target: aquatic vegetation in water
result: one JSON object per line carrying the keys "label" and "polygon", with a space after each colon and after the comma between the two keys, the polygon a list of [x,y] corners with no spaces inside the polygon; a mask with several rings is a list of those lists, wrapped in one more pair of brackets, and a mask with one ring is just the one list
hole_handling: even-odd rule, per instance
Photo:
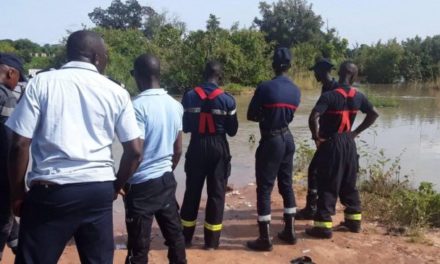
{"label": "aquatic vegetation in water", "polygon": [[379,96],[373,93],[366,91],[365,94],[370,102],[376,107],[380,108],[389,107],[397,107],[399,106],[399,102],[396,98],[392,97]]}

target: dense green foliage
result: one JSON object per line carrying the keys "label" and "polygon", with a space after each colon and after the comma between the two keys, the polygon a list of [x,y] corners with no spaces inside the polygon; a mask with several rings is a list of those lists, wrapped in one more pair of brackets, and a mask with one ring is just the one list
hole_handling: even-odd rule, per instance
{"label": "dense green foliage", "polygon": [[312,5],[303,0],[281,0],[271,5],[265,2],[261,2],[259,7],[262,18],[255,18],[254,22],[259,27],[262,32],[266,33],[267,42],[274,42],[280,46],[291,47],[297,44],[311,41],[312,40],[319,39],[323,22],[321,16],[315,14],[312,9]]}
{"label": "dense green foliage", "polygon": [[400,172],[400,157],[393,159],[388,159],[382,149],[376,153],[369,150],[363,152],[368,154],[366,158],[368,161],[367,165],[361,169],[362,180],[360,186],[364,214],[368,219],[378,221],[392,227],[407,227],[411,229],[415,229],[427,227],[440,227],[440,193],[435,191],[432,183],[422,182],[417,189],[410,186],[407,176],[401,177]]}
{"label": "dense green foliage", "polygon": [[[373,45],[360,45],[350,50],[347,40],[339,36],[334,28],[323,29],[323,19],[313,11],[313,6],[306,0],[280,0],[272,4],[260,2],[260,17],[256,17],[251,28],[241,28],[237,22],[229,29],[222,28],[220,19],[212,13],[207,18],[206,29],[187,32],[185,23],[174,17],[169,17],[167,13],[159,13],[149,6],[143,6],[136,0],[114,0],[108,8],[96,8],[88,15],[96,25],[95,30],[102,34],[109,47],[110,59],[107,74],[126,84],[131,93],[135,94],[134,82],[129,74],[134,58],[142,53],[152,52],[161,58],[163,73],[163,85],[180,92],[199,83],[204,64],[207,60],[216,59],[225,64],[224,84],[233,83],[244,87],[255,86],[260,82],[271,77],[271,54],[275,46],[286,46],[290,48],[294,56],[292,73],[294,79],[302,86],[316,86],[308,69],[320,57],[330,58],[336,65],[347,59],[355,60],[360,69],[361,80],[371,83],[392,83],[402,81],[436,81],[440,76],[440,35],[423,39],[417,37],[400,42],[393,40],[386,42],[379,42]],[[26,61],[25,68],[38,68],[59,67],[65,60],[62,45],[47,45],[41,46],[27,39],[13,40],[0,40],[0,52],[16,53]]]}

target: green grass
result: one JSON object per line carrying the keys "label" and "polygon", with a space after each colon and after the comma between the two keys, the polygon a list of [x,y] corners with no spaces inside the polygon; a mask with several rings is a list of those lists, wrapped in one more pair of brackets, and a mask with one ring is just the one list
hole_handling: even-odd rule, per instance
{"label": "green grass", "polygon": [[397,107],[399,106],[399,102],[396,98],[392,97],[379,96],[367,90],[365,93],[365,94],[370,102],[376,107],[378,108],[393,107]]}
{"label": "green grass", "polygon": [[225,91],[234,95],[239,95],[243,93],[253,89],[252,87],[243,86],[243,85],[235,83],[230,83],[228,84],[223,86],[223,87]]}
{"label": "green grass", "polygon": [[383,150],[376,151],[371,149],[367,150],[364,149],[359,152],[363,158],[367,159],[367,165],[360,169],[361,180],[359,186],[360,189],[364,216],[367,219],[379,222],[392,229],[401,228],[405,230],[405,234],[412,236],[425,228],[440,227],[440,193],[436,192],[432,183],[426,182],[420,183],[419,187],[415,188],[411,186],[408,176],[402,176],[400,172],[401,168],[400,156],[393,158],[388,158]]}

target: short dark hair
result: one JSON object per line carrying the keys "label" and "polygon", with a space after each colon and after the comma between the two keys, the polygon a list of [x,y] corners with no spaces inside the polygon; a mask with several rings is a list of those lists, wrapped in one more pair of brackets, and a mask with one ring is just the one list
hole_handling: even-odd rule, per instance
{"label": "short dark hair", "polygon": [[155,56],[151,54],[143,54],[139,56],[135,59],[134,66],[134,72],[135,70],[137,76],[141,78],[146,79],[153,77],[160,78],[160,60]]}
{"label": "short dark hair", "polygon": [[204,77],[207,78],[217,77],[221,77],[221,76],[223,72],[223,67],[222,63],[216,60],[211,60],[206,63],[206,64],[204,72]]}
{"label": "short dark hair", "polygon": [[74,60],[82,58],[87,58],[91,59],[94,55],[104,48],[103,44],[103,40],[101,36],[97,33],[92,31],[85,30],[81,30],[73,33],[69,36],[67,41],[66,48],[67,56],[68,60]]}

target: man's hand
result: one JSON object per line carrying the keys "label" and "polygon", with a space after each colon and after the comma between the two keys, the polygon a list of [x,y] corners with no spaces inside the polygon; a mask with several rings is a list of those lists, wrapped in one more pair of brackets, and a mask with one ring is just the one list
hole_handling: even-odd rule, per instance
{"label": "man's hand", "polygon": [[119,197],[117,196],[120,195],[123,197],[127,194],[125,192],[122,188],[121,190],[115,192],[114,196],[114,200],[115,200]]}
{"label": "man's hand", "polygon": [[22,207],[23,201],[24,200],[21,199],[13,201],[12,206],[13,214],[18,217],[21,217]]}
{"label": "man's hand", "polygon": [[355,132],[357,131],[352,131],[350,134],[353,139],[354,139],[359,136],[359,133]]}
{"label": "man's hand", "polygon": [[141,142],[139,138],[122,143],[123,149],[123,154],[121,158],[120,166],[117,174],[116,175],[116,179],[114,183],[114,187],[115,193],[114,198],[116,199],[118,194],[119,194],[126,182],[135,172],[140,163],[142,157],[141,152]]}
{"label": "man's hand", "polygon": [[320,146],[320,145],[326,141],[327,141],[327,140],[323,138],[317,137],[318,138],[314,139],[317,150]]}

